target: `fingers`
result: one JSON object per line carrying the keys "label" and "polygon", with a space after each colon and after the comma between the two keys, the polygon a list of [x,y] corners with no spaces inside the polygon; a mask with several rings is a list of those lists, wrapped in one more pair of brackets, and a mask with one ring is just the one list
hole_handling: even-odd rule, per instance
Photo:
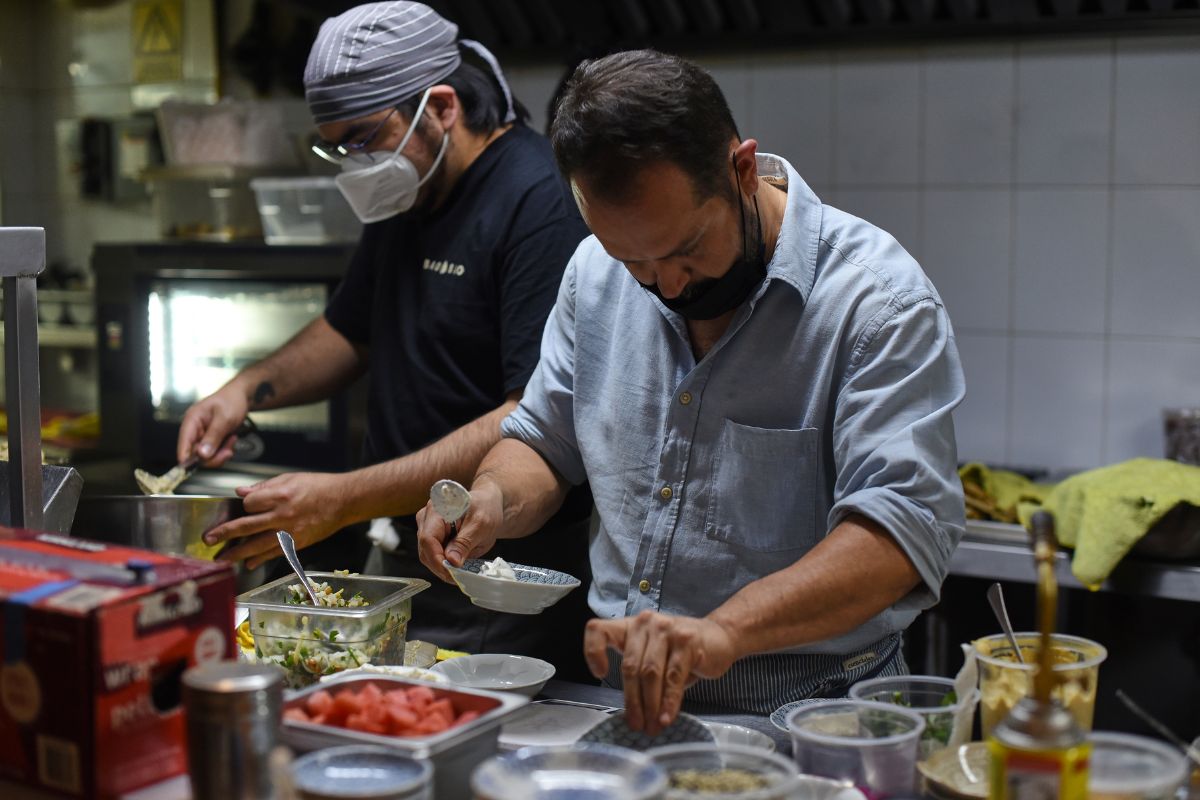
{"label": "fingers", "polygon": [[686,649],[674,647],[667,658],[661,702],[658,713],[658,723],[663,728],[671,724],[680,713],[685,690],[697,680],[691,673],[692,652]]}
{"label": "fingers", "polygon": [[198,441],[202,436],[211,415],[202,407],[197,405],[189,409],[182,421],[177,441],[177,463],[181,463],[189,458]]}
{"label": "fingers", "polygon": [[245,562],[245,569],[252,570],[283,555],[282,551],[278,545],[277,539],[273,536],[268,534],[262,534],[270,544],[270,548],[259,556],[247,558]]}
{"label": "fingers", "polygon": [[449,528],[444,519],[428,505],[417,513],[418,535],[418,551],[421,562],[440,579],[449,583],[454,583],[453,579],[442,563],[447,557],[442,545],[449,536]]}
{"label": "fingers", "polygon": [[611,646],[619,652],[624,648],[624,635],[628,620],[623,619],[613,620],[592,619],[585,627],[584,654],[589,669],[594,677],[601,679],[607,675],[609,668],[608,650]]}
{"label": "fingers", "polygon": [[[653,668],[651,663],[643,660],[649,645],[648,638],[650,634],[644,614],[639,616],[632,630],[627,633],[621,667],[625,704],[625,719],[630,728],[639,731],[648,729],[645,705],[649,698],[646,693],[647,686],[643,684],[643,678],[649,675]],[[657,697],[653,700],[657,708]],[[646,682],[652,684],[653,680]]]}
{"label": "fingers", "polygon": [[214,545],[228,540],[246,537],[269,530],[272,535],[277,527],[274,523],[274,515],[269,513],[262,513],[238,518],[224,523],[205,533],[203,538],[207,544]]}
{"label": "fingers", "polygon": [[227,547],[218,555],[217,560],[235,562],[257,557],[252,563],[246,563],[247,568],[251,568],[272,558],[280,553],[274,534],[264,532],[243,540],[233,546]]}

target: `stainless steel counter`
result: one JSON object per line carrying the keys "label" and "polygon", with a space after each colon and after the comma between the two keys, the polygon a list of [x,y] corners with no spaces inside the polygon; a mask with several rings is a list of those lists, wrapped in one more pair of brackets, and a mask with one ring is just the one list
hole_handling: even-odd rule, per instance
{"label": "stainless steel counter", "polygon": [[[1036,573],[1025,531],[1020,526],[968,520],[966,534],[951,560],[950,573],[955,575],[1004,581],[1035,583]],[[1187,601],[1200,601],[1200,563],[1156,561],[1127,556],[1117,567],[1099,591]],[[1060,586],[1068,588],[1085,588],[1070,572],[1071,552],[1059,552],[1056,571]]]}

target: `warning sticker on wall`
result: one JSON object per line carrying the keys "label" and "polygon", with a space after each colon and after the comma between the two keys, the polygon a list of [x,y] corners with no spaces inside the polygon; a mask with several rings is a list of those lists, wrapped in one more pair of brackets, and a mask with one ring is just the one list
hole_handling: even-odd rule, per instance
{"label": "warning sticker on wall", "polygon": [[133,78],[135,83],[161,83],[183,80],[183,0],[136,0],[133,6],[132,24],[133,60]]}

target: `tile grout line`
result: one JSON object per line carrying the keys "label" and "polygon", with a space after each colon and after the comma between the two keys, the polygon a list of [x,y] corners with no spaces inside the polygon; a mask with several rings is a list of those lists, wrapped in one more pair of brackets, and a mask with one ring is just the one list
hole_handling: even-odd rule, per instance
{"label": "tile grout line", "polygon": [[1009,234],[1010,242],[1008,286],[1009,302],[1006,336],[1006,372],[1007,376],[1006,395],[1004,450],[1006,462],[1013,463],[1013,433],[1015,429],[1016,371],[1015,323],[1017,242],[1016,238],[1017,210],[1016,206],[1017,198],[1016,188],[1019,171],[1019,136],[1020,76],[1021,44],[1018,40],[1014,45],[1012,59],[1013,107],[1010,125],[1010,133],[1012,144],[1009,167],[1010,175],[1009,193],[1010,227]]}
{"label": "tile grout line", "polygon": [[1112,355],[1113,297],[1115,265],[1115,233],[1116,213],[1115,208],[1117,101],[1118,64],[1117,41],[1115,37],[1111,40],[1109,137],[1108,148],[1108,170],[1109,188],[1107,197],[1104,330],[1100,401],[1100,463],[1107,463],[1109,455],[1111,405],[1110,400],[1111,391]]}

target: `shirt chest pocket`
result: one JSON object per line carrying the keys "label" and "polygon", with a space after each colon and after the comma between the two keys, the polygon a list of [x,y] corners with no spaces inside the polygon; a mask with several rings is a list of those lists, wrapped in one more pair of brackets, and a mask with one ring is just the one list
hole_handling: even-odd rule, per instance
{"label": "shirt chest pocket", "polygon": [[714,483],[707,511],[705,527],[706,536],[749,551],[765,553],[808,550],[818,539],[815,490],[819,467],[819,431],[815,428],[793,429],[763,429],[725,420],[713,467]]}

